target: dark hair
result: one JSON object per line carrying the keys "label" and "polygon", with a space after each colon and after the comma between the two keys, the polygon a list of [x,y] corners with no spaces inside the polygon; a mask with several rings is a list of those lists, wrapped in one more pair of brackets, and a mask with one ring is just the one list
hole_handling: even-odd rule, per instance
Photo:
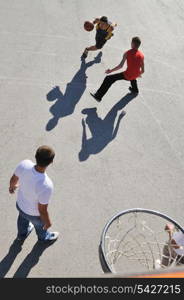
{"label": "dark hair", "polygon": [[107,23],[108,23],[108,18],[106,16],[102,16],[100,19],[100,21]]}
{"label": "dark hair", "polygon": [[133,36],[132,41],[137,48],[139,48],[140,44],[141,46],[141,41],[139,37],[134,37]]}
{"label": "dark hair", "polygon": [[54,151],[51,147],[43,145],[44,146],[40,146],[37,150],[35,156],[36,162],[38,166],[42,167],[46,167],[51,163],[52,163],[55,156],[55,152]]}

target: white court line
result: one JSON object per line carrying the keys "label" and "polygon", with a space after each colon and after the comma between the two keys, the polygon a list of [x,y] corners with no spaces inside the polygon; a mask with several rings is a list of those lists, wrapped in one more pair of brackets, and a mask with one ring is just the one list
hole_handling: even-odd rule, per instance
{"label": "white court line", "polygon": [[[57,38],[62,38],[71,40],[75,40],[84,41],[84,39],[80,39],[71,37],[72,38],[61,35],[43,34],[19,32],[18,34],[28,36],[46,37]],[[24,50],[15,50],[13,51],[20,52],[24,52],[28,51],[31,53],[35,54],[39,54],[51,56],[55,57],[58,56],[56,53],[49,53],[40,51]],[[166,65],[166,66],[182,73],[184,72],[183,70],[179,70],[176,68],[162,61],[153,59],[148,57],[148,61],[149,60],[155,63],[160,63]],[[183,95],[178,95],[174,93],[158,90],[146,89],[144,89],[142,90],[149,91],[156,93],[162,93],[170,95],[178,96],[182,96]],[[24,83],[30,81],[34,82],[32,79],[25,81],[25,79],[23,78],[0,78],[0,80],[11,80],[22,81],[22,84],[26,84]],[[108,46],[108,47],[114,49],[119,50],[123,52],[122,48],[116,47],[109,45]],[[14,36],[14,33],[9,31],[2,31],[0,34],[13,34]],[[92,83],[88,83],[87,86],[97,86],[97,84]],[[46,85],[46,83],[41,82],[38,84],[31,84],[34,85]],[[68,83],[60,82],[61,83],[67,84]],[[36,82],[38,82],[37,79]]]}
{"label": "white court line", "polygon": [[[65,39],[72,40],[85,41],[84,37],[83,39],[79,39],[75,37],[62,35],[49,34],[35,33],[26,32],[22,32],[18,31],[20,32],[16,33],[17,37],[19,35],[30,36],[41,37],[45,38],[44,37],[60,39]],[[10,31],[4,31],[6,30],[2,31],[1,30],[0,34],[8,35],[10,34],[15,35],[15,33]],[[86,41],[88,41],[87,39]]]}
{"label": "white court line", "polygon": [[[184,70],[183,69],[179,69],[174,66],[173,65],[163,61],[164,60],[159,59],[161,60],[154,59],[146,55],[145,59],[146,61],[149,60],[155,63],[162,64],[168,67],[168,68],[172,68],[174,70],[178,72],[184,73]],[[110,48],[118,50],[122,52],[122,56],[123,54],[126,50],[124,50],[121,48],[109,45],[108,44],[108,48]]]}
{"label": "white court line", "polygon": [[[30,78],[26,79],[24,78],[26,77],[8,77],[0,76],[0,81],[6,81],[7,84],[14,84],[15,81],[17,84],[24,85],[41,86],[45,86],[45,87],[49,85],[56,86],[64,85],[66,87],[67,84],[71,82],[69,81],[64,81],[56,80],[54,75],[54,79],[53,80],[49,80],[44,82],[39,80]],[[143,93],[144,92],[148,92],[159,93],[174,96],[178,96],[183,97],[183,95],[177,95],[176,93],[172,93],[161,90],[157,90],[153,89],[142,88]],[[98,83],[87,82],[86,87],[86,89],[91,88],[95,88],[99,87],[99,83],[97,82]],[[77,83],[72,83],[72,85],[79,85],[80,87],[81,83],[79,82]],[[7,82],[7,81],[11,81],[12,82]]]}
{"label": "white court line", "polygon": [[178,96],[183,98],[183,95],[181,94],[174,93],[162,90],[152,89],[147,88],[143,88],[140,90],[147,92],[159,93],[169,95],[177,97],[175,96],[179,97]]}
{"label": "white court line", "polygon": [[56,53],[39,51],[35,51],[28,49],[18,49],[13,51],[19,53],[24,53],[28,52],[34,54],[52,56],[58,56]]}
{"label": "white court line", "polygon": [[39,86],[43,86],[48,87],[48,85],[56,86],[54,85],[57,85],[51,82],[52,81],[44,82],[37,80],[21,78],[19,77],[20,78],[14,77],[0,77],[0,80],[2,84],[4,80],[6,84],[15,84],[15,83],[20,85],[24,85]]}
{"label": "white court line", "polygon": [[[43,86],[48,87],[48,85],[52,86],[53,87],[63,85],[65,89],[67,85],[71,81],[56,81],[55,78],[52,80],[47,81],[43,82],[36,79],[35,80],[30,78],[31,79],[26,79],[23,77],[1,77],[0,75],[0,81],[5,81],[7,85],[8,84],[15,84],[16,81],[16,84],[24,85],[39,86]],[[86,89],[92,86],[97,87],[97,84],[89,83],[86,84]],[[80,81],[79,83],[72,83],[72,85],[80,86],[81,85]]]}
{"label": "white court line", "polygon": [[143,97],[141,95],[142,100],[141,102],[145,108],[149,111],[150,114],[157,125],[160,131],[164,137],[168,144],[172,152],[177,159],[181,165],[183,170],[184,170],[184,163],[182,159],[179,154],[181,152],[176,152],[175,148],[174,147],[170,141],[171,140],[170,138],[165,131],[161,124],[161,121],[158,119],[157,119],[155,115],[151,109],[147,104]]}
{"label": "white court line", "polygon": [[178,72],[184,73],[184,70],[179,69],[172,65],[165,62],[161,60],[153,59],[149,57],[148,56],[148,60],[149,60],[155,63],[162,64],[168,67],[168,68],[172,68],[174,70]]}
{"label": "white court line", "polygon": [[[71,37],[63,35],[44,34],[33,33],[27,32],[29,33],[24,32],[20,32],[16,35],[20,34],[21,35],[28,36],[45,37],[53,38],[64,39],[72,40],[89,42],[89,38],[88,40],[83,38],[84,39],[74,38],[76,37]],[[179,69],[161,60],[157,60],[153,59],[148,56],[146,56],[146,60],[147,59],[155,63],[158,63],[163,64],[168,67],[178,72],[184,73],[184,70]],[[122,49],[122,48],[109,45],[107,46],[110,48],[115,49],[121,51],[123,53],[126,51]],[[0,34],[4,34],[6,35],[11,34],[13,35],[16,34],[10,31],[1,31]]]}

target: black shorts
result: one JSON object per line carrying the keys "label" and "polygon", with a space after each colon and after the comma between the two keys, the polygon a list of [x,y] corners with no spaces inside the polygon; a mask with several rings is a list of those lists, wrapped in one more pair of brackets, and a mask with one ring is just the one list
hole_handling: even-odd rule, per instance
{"label": "black shorts", "polygon": [[97,49],[101,49],[103,47],[107,40],[106,39],[107,35],[108,35],[107,31],[101,29],[97,29],[96,34],[95,41],[96,39],[96,47]]}
{"label": "black shorts", "polygon": [[101,49],[107,41],[108,40],[102,39],[96,39],[96,47],[97,49]]}

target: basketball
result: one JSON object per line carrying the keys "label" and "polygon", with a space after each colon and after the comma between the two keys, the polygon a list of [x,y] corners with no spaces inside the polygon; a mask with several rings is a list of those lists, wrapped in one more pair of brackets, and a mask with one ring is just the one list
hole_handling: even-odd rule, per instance
{"label": "basketball", "polygon": [[87,31],[92,31],[94,27],[94,24],[93,23],[89,21],[85,21],[84,24],[84,29]]}

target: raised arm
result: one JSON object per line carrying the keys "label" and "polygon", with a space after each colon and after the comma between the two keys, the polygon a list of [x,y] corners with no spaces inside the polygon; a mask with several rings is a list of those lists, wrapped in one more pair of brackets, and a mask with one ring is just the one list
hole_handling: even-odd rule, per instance
{"label": "raised arm", "polygon": [[118,65],[112,69],[108,69],[104,72],[107,74],[111,73],[112,72],[116,71],[122,68],[123,68],[125,62],[127,58],[127,53],[125,52],[121,61],[119,65]]}

